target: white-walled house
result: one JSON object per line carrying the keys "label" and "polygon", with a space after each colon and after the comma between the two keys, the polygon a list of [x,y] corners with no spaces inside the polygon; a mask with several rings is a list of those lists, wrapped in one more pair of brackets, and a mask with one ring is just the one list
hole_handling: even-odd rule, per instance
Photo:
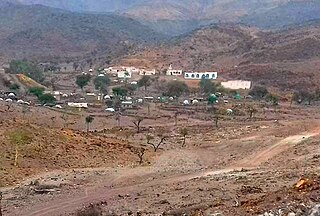
{"label": "white-walled house", "polygon": [[252,82],[251,81],[239,80],[229,80],[231,81],[221,82],[221,84],[224,88],[233,89],[231,90],[244,89],[250,89],[252,84]]}
{"label": "white-walled house", "polygon": [[180,76],[184,73],[183,72],[182,70],[177,70],[172,68],[172,65],[170,65],[166,73],[167,76]]}
{"label": "white-walled house", "polygon": [[88,108],[88,103],[80,103],[68,102],[68,106],[70,107],[79,108]]}
{"label": "white-walled house", "polygon": [[218,72],[185,72],[184,74],[184,78],[187,79],[201,80],[202,79],[209,79],[213,80],[217,79],[218,75]]}
{"label": "white-walled house", "polygon": [[117,76],[119,79],[130,79],[132,76],[132,72],[131,71],[121,70],[122,71],[118,71]]}
{"label": "white-walled house", "polygon": [[156,70],[155,69],[151,70],[147,70],[144,69],[140,70],[139,75],[142,75],[140,76],[144,75],[149,76],[156,75]]}

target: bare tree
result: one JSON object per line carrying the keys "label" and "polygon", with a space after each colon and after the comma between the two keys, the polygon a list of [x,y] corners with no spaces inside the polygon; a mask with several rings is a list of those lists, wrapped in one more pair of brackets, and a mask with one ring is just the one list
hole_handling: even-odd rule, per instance
{"label": "bare tree", "polygon": [[155,139],[153,136],[149,135],[146,136],[147,142],[147,144],[152,146],[154,150],[154,152],[158,152],[157,151],[162,144],[166,144],[164,143],[167,137],[163,135],[158,136],[160,137],[160,141],[159,139],[158,143],[152,143],[151,141]]}
{"label": "bare tree", "polygon": [[57,117],[54,116],[50,118],[52,123],[52,127],[53,126],[55,122],[55,118]]}
{"label": "bare tree", "polygon": [[142,148],[134,148],[130,149],[132,153],[136,154],[138,156],[139,160],[139,164],[141,165],[143,163],[145,152],[146,149],[141,147]]}
{"label": "bare tree", "polygon": [[214,115],[213,118],[216,129],[217,128],[219,127],[219,123],[220,119],[222,119],[224,114],[226,113],[222,110],[216,109],[213,110]]}
{"label": "bare tree", "polygon": [[10,112],[10,110],[12,106],[13,103],[12,102],[8,102],[6,106],[7,106],[7,110],[6,111]]}
{"label": "bare tree", "polygon": [[[22,112],[24,120],[26,115],[29,111],[30,113],[30,109],[29,106],[24,104],[22,107]],[[29,120],[29,118],[26,119]]]}
{"label": "bare tree", "polygon": [[251,104],[248,108],[249,118],[252,119],[254,115],[257,111],[257,109],[252,105]]}
{"label": "bare tree", "polygon": [[63,128],[66,128],[67,127],[68,115],[66,113],[62,113],[64,114],[61,116],[61,118],[64,122]]}
{"label": "bare tree", "polygon": [[26,131],[22,130],[18,130],[13,132],[12,131],[9,135],[9,139],[12,146],[13,145],[15,149],[15,155],[14,162],[14,166],[18,166],[18,161],[19,153],[21,149],[20,148],[24,145],[31,143],[32,139],[31,135]]}
{"label": "bare tree", "polygon": [[179,112],[175,112],[174,116],[175,122],[175,126],[177,126],[178,118]]}
{"label": "bare tree", "polygon": [[2,194],[2,192],[0,190],[0,216],[2,216],[2,203],[1,205],[2,202],[2,197],[3,199]]}
{"label": "bare tree", "polygon": [[87,127],[87,133],[89,133],[90,129],[90,124],[93,122],[94,118],[94,117],[90,115],[86,117],[85,120]]}
{"label": "bare tree", "polygon": [[133,120],[133,124],[137,127],[137,133],[140,133],[140,128],[141,124],[144,119],[143,117],[137,117],[135,118],[137,119]]}
{"label": "bare tree", "polygon": [[183,140],[182,147],[184,147],[186,143],[186,137],[189,133],[189,132],[187,128],[183,128],[180,130],[180,134],[183,136]]}
{"label": "bare tree", "polygon": [[150,105],[151,107],[150,103],[147,104],[148,112],[149,117],[150,115]]}
{"label": "bare tree", "polygon": [[118,127],[120,127],[121,123],[121,113],[119,112],[115,115],[115,119],[117,122]]}
{"label": "bare tree", "polygon": [[216,129],[217,127],[218,129],[219,125],[220,116],[217,114],[214,115],[214,121]]}

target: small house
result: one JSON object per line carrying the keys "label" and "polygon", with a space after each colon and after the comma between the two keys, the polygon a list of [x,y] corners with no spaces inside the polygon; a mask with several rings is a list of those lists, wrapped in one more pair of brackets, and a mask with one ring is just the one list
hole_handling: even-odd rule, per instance
{"label": "small house", "polygon": [[184,73],[183,72],[182,70],[177,70],[172,68],[172,65],[170,65],[168,70],[166,71],[166,75],[169,76],[180,76]]}
{"label": "small house", "polygon": [[246,89],[250,89],[252,84],[252,82],[251,81],[239,80],[229,80],[231,81],[221,82],[221,85],[225,88],[231,89],[233,90]]}
{"label": "small house", "polygon": [[131,101],[125,101],[121,102],[121,104],[122,108],[127,109],[132,109],[133,107],[133,102]]}
{"label": "small house", "polygon": [[217,79],[218,75],[218,73],[216,72],[185,72],[184,77],[186,79],[191,79],[195,80],[208,79],[214,80]]}
{"label": "small house", "polygon": [[144,70],[140,70],[139,75],[140,75],[143,76],[141,75],[149,76],[156,75],[156,70],[155,69],[151,70],[147,70],[143,69]]}
{"label": "small house", "polygon": [[72,102],[68,102],[68,106],[70,107],[77,108],[81,108],[79,109],[84,108],[88,108],[88,103],[80,103]]}
{"label": "small house", "polygon": [[130,79],[132,76],[132,72],[130,71],[122,70],[117,73],[117,77],[120,79]]}

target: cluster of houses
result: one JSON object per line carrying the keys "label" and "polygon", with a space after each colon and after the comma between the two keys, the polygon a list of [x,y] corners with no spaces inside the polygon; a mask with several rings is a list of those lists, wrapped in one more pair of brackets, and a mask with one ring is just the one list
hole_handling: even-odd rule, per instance
{"label": "cluster of houses", "polygon": [[137,74],[142,76],[145,75],[149,76],[156,75],[156,70],[154,69],[141,69],[133,67],[127,67],[121,66],[119,67],[113,67],[105,68],[104,71],[105,73],[118,78],[121,79],[131,79],[133,74]]}
{"label": "cluster of houses", "polygon": [[[141,76],[145,75],[148,76],[152,76],[157,74],[157,73],[156,69],[142,69],[133,67],[129,67],[122,66],[118,67],[112,67],[106,68],[104,69],[104,73],[111,75],[120,79],[131,79],[133,74],[136,74]],[[168,76],[184,76],[184,79],[190,79],[199,80],[205,78],[205,79],[209,79],[216,80],[218,76],[218,72],[188,72],[181,70],[173,69],[172,65],[171,64],[166,72],[167,77]]]}
{"label": "cluster of houses", "polygon": [[217,79],[218,75],[218,72],[183,72],[183,70],[179,70],[175,69],[172,68],[172,65],[170,65],[166,73],[167,76],[184,76],[184,79],[191,79],[196,80],[205,79],[209,79],[213,80]]}
{"label": "cluster of houses", "polygon": [[[154,69],[141,69],[133,67],[129,67],[121,66],[119,67],[112,67],[106,68],[104,69],[104,73],[118,78],[119,79],[130,79],[134,76],[132,75],[134,74],[142,76],[144,75],[148,76],[152,76],[157,74],[157,71]],[[186,80],[198,80],[205,79],[216,80],[218,77],[218,72],[214,71],[196,72],[191,71],[193,72],[184,71],[180,69],[174,69],[171,64],[168,69],[166,71],[166,76],[173,76],[182,77]],[[251,87],[251,81],[237,80],[232,80],[230,81],[222,82],[221,85],[226,88],[235,90],[242,89],[250,89]]]}

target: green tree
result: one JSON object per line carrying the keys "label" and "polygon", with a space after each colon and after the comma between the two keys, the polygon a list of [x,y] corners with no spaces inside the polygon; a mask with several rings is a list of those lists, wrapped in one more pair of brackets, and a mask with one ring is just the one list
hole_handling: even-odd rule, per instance
{"label": "green tree", "polygon": [[14,83],[15,84],[11,84],[9,87],[11,91],[12,90],[15,91],[20,89],[20,86],[18,84]]}
{"label": "green tree", "polygon": [[174,80],[176,81],[172,81],[168,82],[167,86],[166,95],[172,97],[180,97],[182,94],[187,93],[189,92],[189,88],[185,82],[181,81],[180,81]]}
{"label": "green tree", "polygon": [[223,117],[225,114],[225,112],[221,109],[213,108],[213,114],[214,114],[213,118],[215,125],[216,128],[219,128],[219,122]]}
{"label": "green tree", "polygon": [[33,87],[29,88],[28,92],[33,95],[39,98],[42,94],[43,96],[43,94],[45,90],[43,87]]}
{"label": "green tree", "polygon": [[217,92],[217,88],[215,83],[211,82],[213,81],[208,79],[202,78],[200,82],[199,81],[200,92],[206,94],[212,94]]}
{"label": "green tree", "polygon": [[108,87],[108,86],[110,83],[110,78],[108,76],[104,75],[105,76],[98,76],[93,80],[94,86],[95,84],[95,89],[100,91],[102,93],[107,93]]}
{"label": "green tree", "polygon": [[90,115],[86,117],[85,120],[87,127],[87,133],[89,133],[90,129],[90,124],[93,122],[94,118],[94,117]]}
{"label": "green tree", "polygon": [[292,100],[298,103],[307,102],[309,106],[310,104],[311,106],[311,102],[317,97],[314,94],[306,90],[302,90],[294,92]]}
{"label": "green tree", "polygon": [[138,90],[137,89],[137,85],[129,85],[125,88],[128,90],[128,94],[131,95],[135,92],[134,91]]}
{"label": "green tree", "polygon": [[43,94],[38,97],[39,100],[41,104],[55,104],[56,100],[56,99],[52,94],[46,93],[48,94]]}
{"label": "green tree", "polygon": [[81,89],[83,92],[83,88],[88,85],[91,79],[91,76],[88,74],[81,74],[83,75],[78,75],[76,78],[76,83]]}
{"label": "green tree", "polygon": [[274,106],[277,106],[279,103],[279,97],[277,95],[273,94],[268,94],[266,97],[266,101],[270,103]]}
{"label": "green tree", "polygon": [[144,75],[138,82],[138,86],[140,87],[144,87],[145,91],[147,91],[148,86],[152,85],[151,84],[151,77],[149,76]]}
{"label": "green tree", "polygon": [[34,63],[26,60],[12,60],[9,65],[9,71],[10,73],[19,74],[23,74],[29,77],[38,82],[42,82],[44,79],[43,71]]}
{"label": "green tree", "polygon": [[260,100],[266,97],[269,93],[266,87],[262,86],[255,86],[250,90],[249,95],[250,95],[255,99]]}
{"label": "green tree", "polygon": [[122,97],[127,96],[128,92],[128,89],[124,87],[114,87],[112,90],[114,95]]}
{"label": "green tree", "polygon": [[29,144],[32,140],[32,138],[28,132],[23,130],[16,130],[18,131],[11,132],[9,135],[9,140],[11,144],[12,145],[13,145],[15,149],[15,153],[14,166],[18,166],[18,160],[20,149],[23,145]]}

